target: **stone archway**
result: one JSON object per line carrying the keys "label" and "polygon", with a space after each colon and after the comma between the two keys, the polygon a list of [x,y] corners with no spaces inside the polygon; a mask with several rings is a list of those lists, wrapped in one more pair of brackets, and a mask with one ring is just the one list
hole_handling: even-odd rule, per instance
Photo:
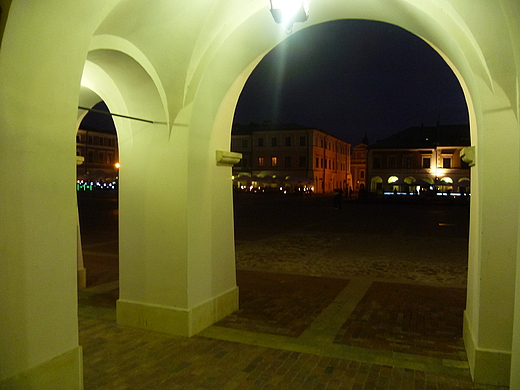
{"label": "stone archway", "polygon": [[[167,190],[152,186],[156,191],[144,189],[129,201],[128,232],[144,228],[142,241],[120,248],[133,266],[123,278],[139,288],[124,293],[120,311],[127,324],[155,329],[170,329],[181,322],[179,334],[192,334],[236,306],[236,289],[234,277],[230,167],[216,166],[215,151],[229,148],[230,125],[235,103],[248,75],[264,54],[284,38],[286,33],[273,24],[266,1],[217,3],[210,10],[203,7],[207,4],[181,1],[151,4],[140,0],[66,2],[59,0],[27,5],[21,0],[12,0],[0,51],[0,112],[2,145],[9,145],[2,156],[1,180],[14,185],[1,187],[3,221],[8,221],[2,250],[5,299],[7,317],[2,317],[2,351],[8,351],[0,367],[2,385],[20,388],[23,378],[58,378],[65,388],[79,388],[81,350],[77,342],[75,266],[76,245],[74,187],[74,138],[70,135],[75,127],[81,73],[94,37],[116,35],[139,47],[145,58],[133,58],[153,81],[164,122],[168,127],[144,136],[149,129],[133,127],[128,133],[135,153],[126,166],[128,179],[143,177],[141,167],[131,166],[138,158],[150,165],[161,164],[162,173],[175,181]],[[420,3],[403,0],[371,6],[364,0],[314,5],[308,22],[296,29],[339,18],[362,18],[396,24],[426,40],[443,56],[459,78],[467,98],[476,163],[472,173],[472,194],[468,297],[465,330],[465,339],[473,375],[478,382],[508,384],[511,360],[519,362],[520,336],[514,322],[515,274],[518,231],[517,204],[518,181],[506,189],[504,176],[518,175],[518,66],[518,6],[504,2],[482,2],[477,6],[450,0]],[[144,102],[131,106],[131,90],[107,98],[108,105],[136,116],[152,112],[129,112],[148,105]],[[519,373],[513,373],[510,383],[520,383]],[[132,85],[126,80],[116,86],[121,90]],[[509,226],[498,234],[494,226]],[[29,183],[43,182],[36,190]]]}

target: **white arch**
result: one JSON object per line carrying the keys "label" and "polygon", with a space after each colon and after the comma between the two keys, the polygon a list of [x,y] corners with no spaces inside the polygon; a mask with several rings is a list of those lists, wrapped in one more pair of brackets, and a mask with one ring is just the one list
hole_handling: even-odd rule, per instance
{"label": "white arch", "polygon": [[[141,50],[127,40],[117,36],[106,34],[96,35],[92,38],[89,50],[89,52],[95,52],[101,50],[105,50],[115,52],[120,52],[125,54],[131,58],[142,67],[155,86],[155,88],[160,97],[165,115],[161,120],[169,122],[168,100],[164,88],[157,72],[151,62]],[[99,85],[104,85],[101,83],[96,83]]]}
{"label": "white arch", "polygon": [[[116,88],[107,97],[111,105],[132,115],[173,123],[169,129],[130,124],[133,138],[128,146],[128,165],[142,159],[145,167],[128,167],[129,179],[145,178],[145,169],[160,166],[175,182],[175,186],[141,191],[139,202],[125,206],[141,214],[148,233],[137,250],[150,261],[170,252],[169,260],[156,263],[162,268],[154,272],[150,262],[134,263],[137,270],[132,276],[139,291],[122,293],[138,310],[135,318],[146,324],[149,318],[177,322],[196,316],[215,319],[217,308],[232,307],[235,301],[231,202],[230,167],[215,167],[215,149],[229,148],[229,134],[234,104],[250,71],[265,53],[285,38],[285,32],[272,21],[266,0],[232,0],[210,3],[200,0],[159,1],[131,0],[93,2],[88,0],[34,2],[29,8],[23,0],[12,0],[0,53],[0,140],[5,146],[0,171],[3,179],[15,184],[12,188],[0,187],[0,194],[10,225],[4,229],[0,275],[10,275],[3,285],[7,298],[9,318],[0,317],[0,345],[7,355],[0,364],[0,380],[6,380],[62,356],[69,357],[65,378],[78,380],[80,360],[73,295],[75,272],[75,239],[74,196],[69,187],[74,178],[74,139],[66,137],[75,126],[82,70],[90,45],[94,42],[88,58],[112,79]],[[496,1],[462,2],[454,0],[395,1],[355,0],[341,2],[328,0],[314,3],[308,23],[296,25],[293,31],[338,18],[370,19],[395,24],[426,40],[445,58],[461,82],[469,107],[472,142],[476,149],[476,164],[473,170],[469,277],[465,335],[470,363],[476,380],[505,384],[512,350],[514,363],[520,361],[520,326],[513,327],[514,272],[517,261],[518,220],[516,216],[518,184],[506,189],[504,176],[518,175],[519,89],[520,5],[516,2]],[[38,188],[39,197],[29,199],[24,191],[32,190],[25,181],[41,178],[54,180]],[[145,99],[139,97],[128,81],[144,81]],[[138,273],[157,278],[162,290],[140,278]],[[519,387],[520,374],[512,372],[511,386]],[[211,180],[211,188],[197,181],[201,176]],[[497,236],[495,226],[503,224],[509,226]],[[56,150],[51,161],[45,153],[45,148]],[[166,212],[159,213],[154,205],[165,205]],[[31,216],[31,224],[14,216]],[[517,323],[520,317],[520,303],[516,305]],[[172,266],[166,264],[173,258],[180,261]],[[520,287],[516,287],[516,299],[520,302]],[[53,192],[59,199],[43,196]],[[127,226],[137,228],[137,219]],[[19,169],[25,175],[13,175]]]}
{"label": "white arch", "polygon": [[[458,78],[465,95],[468,106],[472,141],[480,157],[479,164],[473,169],[474,183],[482,183],[483,178],[488,176],[495,163],[486,157],[499,146],[493,143],[500,138],[495,132],[500,130],[511,141],[507,146],[512,156],[518,148],[518,125],[515,115],[516,106],[510,102],[517,100],[518,90],[509,88],[503,90],[492,77],[496,74],[508,73],[506,64],[489,62],[484,51],[494,51],[480,30],[466,24],[470,20],[462,18],[457,12],[470,12],[469,8],[457,9],[447,4],[429,3],[400,4],[401,8],[386,9],[382,6],[371,8],[365,2],[354,1],[338,4],[322,4],[320,9],[302,28],[329,20],[334,14],[334,19],[356,17],[394,23],[422,38],[441,54]],[[488,235],[478,235],[483,228],[483,219],[491,222],[494,215],[508,215],[508,224],[517,225],[515,210],[509,214],[487,200],[483,209],[483,199],[473,195],[471,225],[470,248],[493,247],[493,255],[504,256],[503,270],[495,274],[489,273],[485,278],[489,284],[497,283],[505,287],[500,290],[504,297],[497,306],[486,306],[481,298],[482,290],[487,288],[480,282],[482,275],[479,271],[483,265],[492,261],[490,256],[470,249],[470,266],[476,273],[470,273],[468,308],[465,319],[465,337],[471,369],[477,380],[502,385],[508,381],[508,358],[511,347],[510,333],[514,323],[510,316],[500,331],[492,332],[481,324],[489,321],[489,313],[498,313],[498,306],[509,313],[513,313],[514,289],[514,279],[501,280],[506,274],[514,272],[509,249],[516,241],[517,228],[512,229],[507,236],[501,237],[502,247],[498,248],[492,243],[497,240],[488,230]],[[207,67],[207,75],[218,75],[222,81],[223,68],[240,76],[240,69],[248,69],[257,62],[257,57],[234,58],[231,65],[224,58],[232,47],[248,33],[256,35],[261,31],[255,31],[256,25],[247,25],[254,31],[243,31],[240,27],[229,38],[214,58],[213,64]],[[502,113],[490,121],[490,110],[494,110],[499,100]],[[496,9],[487,3],[480,12],[488,11],[496,17]],[[500,162],[516,172],[516,166],[509,160]],[[270,43],[262,41],[258,45],[260,53]],[[502,121],[509,124],[499,130],[495,126]],[[275,45],[282,37],[268,36]],[[218,115],[212,110],[203,117],[210,118]],[[487,193],[487,187],[477,187],[482,194]],[[207,90],[202,85],[199,89],[202,97]],[[514,203],[514,199],[508,199],[503,205]],[[488,291],[486,297],[498,298]],[[219,106],[220,110],[231,110],[227,107]],[[211,126],[199,126],[209,131]],[[203,78],[203,83],[213,77]],[[508,193],[516,193],[516,187]],[[495,188],[502,188],[499,183]]]}

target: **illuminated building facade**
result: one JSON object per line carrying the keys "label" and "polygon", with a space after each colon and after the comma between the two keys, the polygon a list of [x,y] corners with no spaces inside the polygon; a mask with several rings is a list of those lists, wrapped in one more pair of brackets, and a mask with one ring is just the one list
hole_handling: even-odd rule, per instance
{"label": "illuminated building facade", "polygon": [[[121,170],[119,186],[119,297],[116,314],[118,324],[186,336],[194,335],[238,308],[233,219],[233,196],[230,190],[231,164],[217,163],[218,152],[229,152],[232,123],[237,101],[249,76],[268,51],[289,37],[284,27],[274,23],[267,0],[163,1],[123,0],[50,0],[44,1],[0,0],[0,142],[2,149],[0,168],[0,219],[2,235],[0,249],[0,389],[82,389],[82,351],[78,338],[77,261],[77,202],[73,185],[76,173],[76,132],[85,112],[77,107],[93,107],[103,100],[113,113],[146,119],[142,121],[114,118],[118,135]],[[471,146],[464,153],[467,161],[472,161],[467,293],[463,338],[471,374],[476,382],[520,389],[520,171],[520,2],[503,0],[405,0],[383,1],[351,0],[313,2],[307,22],[292,25],[292,34],[315,25],[341,19],[365,19],[396,25],[421,38],[439,53],[458,78],[468,106]]]}
{"label": "illuminated building facade", "polygon": [[[261,125],[235,126],[233,130],[231,145],[231,151],[242,153],[242,161],[233,167],[233,173],[237,186],[246,187],[252,185],[267,188],[295,191],[311,189],[315,193],[331,192],[338,188],[345,190],[351,186],[350,163],[350,144],[321,130],[306,128],[296,125],[275,125],[266,123]],[[252,184],[250,178],[254,179]]]}
{"label": "illuminated building facade", "polygon": [[367,162],[369,146],[367,136],[363,141],[352,149],[351,167],[352,179],[352,188],[354,196],[360,196],[364,195],[367,188]]}
{"label": "illuminated building facade", "polygon": [[409,128],[371,146],[368,155],[368,181],[371,193],[380,195],[384,193],[415,194],[434,190],[439,194],[469,194],[470,180],[470,167],[461,157],[461,151],[470,144],[469,126],[465,125],[459,126],[444,126]]}
{"label": "illuminated building facade", "polygon": [[77,174],[78,180],[88,180],[101,181],[114,180],[117,175],[117,170],[114,165],[118,162],[118,157],[117,138],[115,134],[111,134],[89,130],[78,129],[76,137],[76,156],[80,156],[84,158],[83,163],[77,167]]}

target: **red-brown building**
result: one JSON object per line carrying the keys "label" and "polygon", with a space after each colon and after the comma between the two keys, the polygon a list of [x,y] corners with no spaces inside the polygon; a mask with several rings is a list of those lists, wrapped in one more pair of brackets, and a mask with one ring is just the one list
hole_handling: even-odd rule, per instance
{"label": "red-brown building", "polygon": [[294,125],[276,125],[269,123],[244,126],[236,125],[233,129],[231,151],[242,153],[242,161],[233,167],[235,182],[238,186],[254,186],[276,188],[284,190],[304,189],[319,193],[332,191],[337,188],[345,190],[352,186],[350,159],[350,144],[321,130]]}

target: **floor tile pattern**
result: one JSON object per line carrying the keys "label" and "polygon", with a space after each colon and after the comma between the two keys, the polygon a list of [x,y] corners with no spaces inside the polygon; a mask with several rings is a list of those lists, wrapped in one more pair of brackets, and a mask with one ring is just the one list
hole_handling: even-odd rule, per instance
{"label": "floor tile pattern", "polygon": [[373,282],[369,289],[344,324],[336,337],[335,342],[363,347],[431,356],[448,359],[466,359],[462,338],[461,325],[463,321],[463,313],[465,306],[466,293],[464,289],[379,282]]}
{"label": "floor tile pattern", "polygon": [[373,389],[414,390],[440,389],[449,390],[491,389],[491,387],[473,385],[468,374],[464,375],[435,374],[419,370],[413,370],[372,363],[366,363],[349,360],[210,339],[198,336],[188,339],[135,329],[118,327],[114,322],[91,318],[80,318],[80,339],[84,355],[85,390],[123,390],[226,389],[320,389],[365,390]]}
{"label": "floor tile pattern", "polygon": [[348,280],[337,278],[322,278],[312,276],[257,272],[237,270],[237,284],[239,288],[239,304],[240,310],[221,321],[216,325],[231,328],[296,337],[300,335],[332,301],[348,284]]}

